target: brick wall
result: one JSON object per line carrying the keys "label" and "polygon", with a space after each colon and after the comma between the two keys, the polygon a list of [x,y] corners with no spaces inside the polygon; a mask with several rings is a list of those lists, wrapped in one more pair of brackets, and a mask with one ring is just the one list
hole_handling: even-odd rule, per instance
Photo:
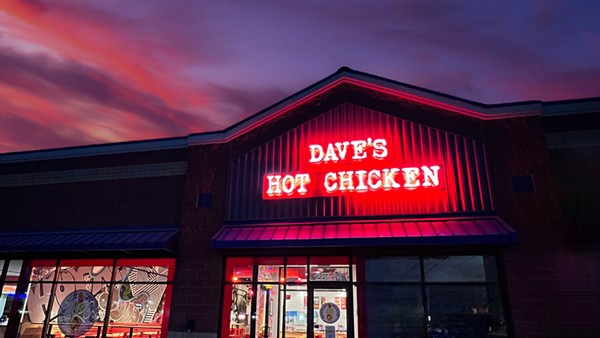
{"label": "brick wall", "polygon": [[[596,251],[583,251],[572,246],[565,240],[571,230],[570,225],[563,216],[561,205],[561,186],[550,166],[550,157],[539,118],[521,118],[488,123],[488,151],[496,208],[503,218],[517,230],[519,242],[505,251],[504,259],[510,305],[516,337],[597,337],[600,331],[600,254]],[[533,175],[535,191],[531,193],[512,193],[511,175]]]}
{"label": "brick wall", "polygon": [[0,165],[0,214],[0,228],[6,231],[73,229],[83,228],[176,225],[180,220],[185,174],[187,166],[185,154],[177,150],[169,155],[163,151],[156,153],[136,153],[128,155],[114,155],[8,164]]}
{"label": "brick wall", "polygon": [[[221,254],[210,247],[210,238],[223,226],[226,192],[227,168],[229,156],[229,145],[216,145],[191,147],[189,153],[187,180],[184,195],[179,246],[175,279],[177,284],[174,289],[169,330],[175,332],[181,332],[186,330],[187,321],[192,319],[195,323],[195,331],[216,334],[219,323],[219,313],[221,303],[222,269],[223,260]],[[213,193],[212,207],[197,207],[198,193]]]}

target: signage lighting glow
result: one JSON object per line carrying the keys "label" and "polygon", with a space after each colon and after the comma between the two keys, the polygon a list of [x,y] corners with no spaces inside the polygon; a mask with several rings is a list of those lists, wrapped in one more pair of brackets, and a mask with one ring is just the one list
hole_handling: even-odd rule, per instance
{"label": "signage lighting glow", "polygon": [[264,176],[263,185],[263,199],[292,198],[298,198],[318,196],[338,195],[348,193],[360,193],[393,191],[440,187],[440,165],[424,165],[400,167],[391,165],[385,161],[390,153],[386,139],[380,138],[359,140],[344,141],[325,144],[308,144],[308,150],[309,160],[304,167],[308,168],[307,172],[293,173],[272,173]]}

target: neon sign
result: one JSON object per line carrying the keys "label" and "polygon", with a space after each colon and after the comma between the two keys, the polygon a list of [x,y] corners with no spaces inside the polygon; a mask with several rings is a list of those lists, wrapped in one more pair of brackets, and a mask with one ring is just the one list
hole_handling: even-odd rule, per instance
{"label": "neon sign", "polygon": [[319,196],[339,195],[347,193],[360,193],[411,190],[440,187],[440,165],[426,165],[399,167],[395,166],[390,166],[387,160],[390,153],[387,147],[388,142],[382,138],[373,139],[369,137],[365,140],[359,140],[343,141],[325,144],[308,144],[308,155],[307,172],[293,173],[276,173],[264,175],[263,184],[263,199],[296,198]]}

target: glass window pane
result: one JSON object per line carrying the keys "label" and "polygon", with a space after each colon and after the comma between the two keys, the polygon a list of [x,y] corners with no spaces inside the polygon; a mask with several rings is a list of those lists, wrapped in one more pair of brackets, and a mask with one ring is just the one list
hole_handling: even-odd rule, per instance
{"label": "glass window pane", "polygon": [[366,304],[367,336],[372,337],[404,337],[408,338],[421,337],[425,336],[423,307],[421,287],[418,285],[366,285]]}
{"label": "glass window pane", "polygon": [[[285,314],[284,319],[285,323],[284,328],[286,338],[307,338],[308,309],[309,311],[308,293],[304,290],[295,290],[287,285],[285,295]],[[309,308],[312,312],[313,308]]]}
{"label": "glass window pane", "polygon": [[303,283],[307,282],[308,277],[307,266],[307,256],[299,256],[297,257],[287,257],[286,261],[287,265],[286,268],[286,273],[285,277],[287,283]]}
{"label": "glass window pane", "polygon": [[236,257],[232,258],[227,258],[226,271],[226,281],[236,283],[241,282],[247,282],[252,281],[252,271],[254,264],[254,258],[243,257],[243,258]]}
{"label": "glass window pane", "polygon": [[377,258],[365,259],[365,280],[372,282],[421,282],[421,277],[419,257],[385,257],[383,258]]}
{"label": "glass window pane", "polygon": [[260,338],[274,338],[278,337],[278,329],[280,326],[278,312],[278,306],[281,301],[280,296],[283,294],[279,292],[281,286],[277,285],[258,285],[258,290],[256,300],[257,303],[256,308],[257,317],[256,322],[256,330],[255,337]]}
{"label": "glass window pane", "polygon": [[330,288],[314,288],[313,292],[314,298],[313,314],[314,322],[314,333],[316,338],[322,338],[327,336],[327,327],[333,327],[336,338],[346,338],[348,335],[348,307],[347,300],[348,290],[345,288],[334,289]]}
{"label": "glass window pane", "polygon": [[308,274],[307,272],[306,265],[298,266],[293,266],[288,265],[286,269],[286,282],[289,283],[306,283],[307,281]]}
{"label": "glass window pane", "polygon": [[14,282],[18,281],[20,273],[22,268],[23,262],[22,260],[11,260],[9,264],[9,267],[7,272],[6,281],[9,282]]}
{"label": "glass window pane", "polygon": [[168,281],[169,273],[169,266],[151,266],[147,265],[127,266],[118,265],[115,271],[115,281],[127,282],[130,283],[164,283]]}
{"label": "glass window pane", "polygon": [[310,281],[349,281],[349,269],[347,265],[340,266],[336,265],[331,265],[324,264],[320,265],[310,265]]}
{"label": "glass window pane", "polygon": [[160,316],[160,312],[164,303],[167,289],[167,284],[140,284],[120,283],[114,285],[110,306],[109,321],[115,323],[126,325],[136,323],[146,323],[148,324],[155,323]]}
{"label": "glass window pane", "polygon": [[84,288],[80,288],[72,284],[58,284],[57,287],[50,316],[53,327],[56,326],[64,336],[81,336],[91,332],[94,325],[102,325],[102,319],[99,307],[100,292],[96,295]]}
{"label": "glass window pane", "polygon": [[[10,313],[15,295],[16,289],[16,284],[5,283],[3,286],[2,291],[0,295],[0,327],[5,327],[8,323]],[[2,334],[0,331],[0,337]]]}
{"label": "glass window pane", "polygon": [[32,269],[31,275],[30,277],[30,281],[35,282],[39,282],[43,281],[48,282],[52,282],[54,279],[54,275],[56,270],[56,266],[54,265],[49,265],[45,266],[34,266]]}
{"label": "glass window pane", "polygon": [[280,274],[283,275],[283,265],[258,265],[258,282],[271,282],[280,283]]}
{"label": "glass window pane", "polygon": [[483,256],[442,256],[440,257],[428,257],[424,258],[425,281],[428,282],[482,282],[495,280],[495,267],[493,260],[489,261],[492,265],[488,269],[493,271],[488,273],[486,279],[486,270]]}
{"label": "glass window pane", "polygon": [[112,272],[112,266],[86,266],[61,266],[59,269],[57,279],[58,282],[72,282],[95,283],[110,283]]}
{"label": "glass window pane", "polygon": [[499,293],[497,286],[451,285],[432,285],[427,287],[427,293],[430,315],[430,320],[428,324],[428,330],[431,337],[440,336],[473,338],[480,337],[507,337],[506,321],[502,310]]}
{"label": "glass window pane", "polygon": [[232,286],[231,298],[231,302],[229,333],[229,337],[234,338],[245,338],[250,337],[251,307],[253,297],[252,284],[236,284]]}
{"label": "glass window pane", "polygon": [[154,258],[150,259],[121,259],[117,261],[115,273],[115,281],[123,281],[126,277],[128,282],[135,282],[136,279],[142,282],[165,282],[173,280],[173,276],[175,260],[171,258]]}

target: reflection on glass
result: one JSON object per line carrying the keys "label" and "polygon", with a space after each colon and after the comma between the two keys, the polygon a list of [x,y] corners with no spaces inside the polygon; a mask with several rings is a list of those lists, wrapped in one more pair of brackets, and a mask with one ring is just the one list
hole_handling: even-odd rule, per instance
{"label": "reflection on glass", "polygon": [[6,279],[7,282],[17,282],[20,274],[23,262],[22,260],[11,260],[8,269]]}
{"label": "reflection on glass", "polygon": [[[489,275],[487,279],[483,256],[444,256],[440,257],[424,257],[425,280],[428,282],[475,282],[494,281]],[[493,260],[487,260],[486,263],[493,264]],[[495,264],[491,270],[496,271]]]}
{"label": "reflection on glass", "polygon": [[420,262],[419,257],[385,257],[381,258],[365,259],[365,277],[367,281],[372,282],[421,282],[421,277]]}
{"label": "reflection on glass", "polygon": [[424,337],[422,292],[420,285],[367,285],[366,290],[366,311],[368,334],[369,337],[400,337],[405,338]]}
{"label": "reflection on glass", "polygon": [[164,301],[167,284],[123,284],[115,284],[113,287],[109,317],[110,322],[123,323],[160,323],[162,316],[162,306]]}
{"label": "reflection on glass", "polygon": [[4,337],[4,327],[8,326],[9,316],[15,295],[16,288],[16,284],[4,284],[0,296],[0,338]]}
{"label": "reflection on glass", "polygon": [[[43,262],[42,266],[32,267],[31,281],[22,313],[19,334],[21,338],[42,336],[50,334],[58,338],[68,335],[77,335],[82,334],[95,336],[100,332],[107,314],[110,323],[109,332],[145,333],[156,336],[160,334],[166,296],[168,267],[143,265],[133,266],[121,265],[116,271],[104,262],[93,266],[93,262],[72,260],[67,262],[57,270]],[[41,332],[47,313],[50,326],[45,333]],[[115,277],[119,283],[110,284]]]}
{"label": "reflection on glass", "polygon": [[96,267],[75,267],[61,267],[58,272],[57,281],[54,298],[51,304],[50,297],[53,283],[47,283],[45,278],[43,283],[31,283],[27,303],[27,315],[32,323],[43,323],[45,318],[45,314],[51,306],[51,319],[55,320],[60,306],[65,298],[74,291],[79,290],[86,290],[90,292],[98,299],[101,319],[105,312],[108,294],[108,289],[110,281],[112,268],[108,267],[101,267],[97,269],[95,275],[93,272]]}
{"label": "reflection on glass", "polygon": [[283,265],[258,265],[258,282],[271,282],[280,283],[280,272],[283,268]]}
{"label": "reflection on glass", "polygon": [[464,337],[468,338],[483,337],[502,337],[507,336],[506,322],[503,315],[499,294],[496,286],[446,285],[444,286],[427,286],[427,294],[431,319],[428,325],[428,331],[432,338],[441,333],[451,337]]}
{"label": "reflection on glass", "polygon": [[273,284],[265,285],[258,285],[258,291],[256,299],[257,304],[256,308],[257,314],[255,338],[277,338],[279,324],[278,317],[278,305],[280,302],[279,286]]}
{"label": "reflection on glass", "polygon": [[252,284],[239,284],[233,286],[232,290],[231,301],[230,324],[230,337],[235,338],[246,338],[250,337],[251,306],[251,304],[253,297]]}
{"label": "reflection on glass", "polygon": [[286,282],[289,283],[306,283],[307,281],[307,270],[305,265],[290,266],[288,265],[286,269]]}
{"label": "reflection on glass", "polygon": [[236,283],[241,282],[252,282],[253,267],[250,265],[241,265],[239,266],[234,266],[233,271],[232,282]]}
{"label": "reflection on glass", "polygon": [[313,309],[314,313],[314,330],[315,338],[323,338],[333,335],[337,338],[346,338],[348,330],[347,323],[347,294],[346,289],[314,289]]}
{"label": "reflection on glass", "polygon": [[163,283],[167,282],[169,271],[168,266],[117,266],[115,273],[115,281],[138,283],[142,282],[145,283]]}
{"label": "reflection on glass", "polygon": [[52,282],[54,278],[54,274],[56,270],[56,265],[51,265],[53,266],[37,266],[32,268],[31,276],[30,277],[30,281],[35,282],[39,281],[43,281]]}
{"label": "reflection on glass", "polygon": [[322,265],[310,265],[310,281],[349,281],[349,270],[348,266]]}
{"label": "reflection on glass", "polygon": [[308,295],[307,291],[299,290],[289,290],[289,286],[288,289],[285,293],[285,315],[284,319],[285,323],[285,338],[307,338],[307,310],[308,306],[307,295]]}

